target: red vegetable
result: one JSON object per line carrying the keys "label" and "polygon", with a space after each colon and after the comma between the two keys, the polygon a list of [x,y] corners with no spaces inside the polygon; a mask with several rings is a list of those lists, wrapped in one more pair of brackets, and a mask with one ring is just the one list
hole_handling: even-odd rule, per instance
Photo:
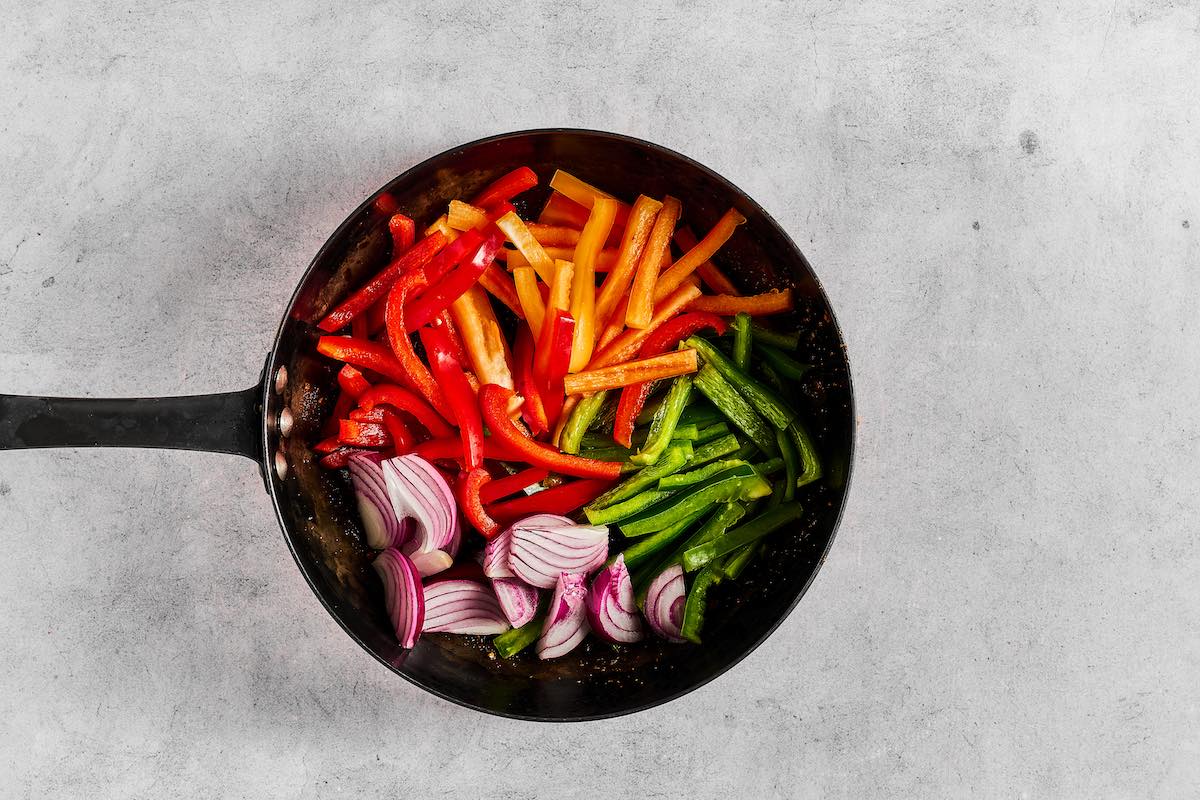
{"label": "red vegetable", "polygon": [[[463,444],[460,438],[454,437],[431,439],[415,445],[412,452],[430,461],[444,461],[448,460],[463,461]],[[522,461],[524,456],[496,441],[495,437],[485,437],[483,443],[483,459],[510,461]]]}
{"label": "red vegetable", "polygon": [[327,469],[339,469],[347,466],[350,455],[357,452],[367,452],[360,448],[342,446],[323,456],[320,461],[321,466]]}
{"label": "red vegetable", "polygon": [[459,485],[459,501],[464,514],[471,523],[485,539],[493,539],[500,531],[499,526],[484,509],[480,496],[480,491],[491,479],[489,472],[478,466],[471,469],[460,478]]}
{"label": "red vegetable", "polygon": [[541,390],[539,389],[533,373],[533,337],[527,325],[519,325],[514,346],[514,377],[517,391],[524,399],[521,412],[534,437],[550,431],[549,424],[543,403]]}
{"label": "red vegetable", "polygon": [[402,647],[413,648],[423,626],[425,614],[424,589],[421,584],[420,576],[411,561],[402,553],[394,548],[384,549],[375,559],[373,565],[383,584],[388,615]]}
{"label": "red vegetable", "polygon": [[390,446],[392,441],[385,428],[381,424],[342,419],[339,423],[338,440],[346,445],[368,448],[380,448]]}
{"label": "red vegetable", "polygon": [[425,279],[418,271],[405,275],[396,282],[388,294],[386,310],[386,325],[388,340],[404,374],[398,381],[409,385],[422,395],[445,420],[453,420],[454,416],[441,390],[423,361],[418,358],[412,346],[405,323],[405,303],[410,290],[424,283]]}
{"label": "red vegetable", "polygon": [[[368,369],[398,382],[409,383],[409,377],[404,368],[387,346],[377,342],[340,336],[323,336],[318,339],[317,350],[322,354],[340,361],[346,362],[363,369]],[[353,396],[344,395],[349,406],[338,418],[346,413],[353,404]]]}
{"label": "red vegetable", "polygon": [[519,460],[565,475],[584,477],[615,479],[620,475],[621,462],[605,462],[562,453],[532,440],[516,427],[508,415],[508,406],[515,394],[510,389],[494,384],[487,384],[480,389],[480,402],[484,420],[494,439],[498,440],[507,449],[519,454]]}
{"label": "red vegetable", "polygon": [[424,290],[405,310],[406,330],[413,331],[428,323],[477,283],[484,270],[494,261],[496,251],[500,248],[503,238],[498,233],[487,237],[471,254],[469,258]]}
{"label": "red vegetable", "polygon": [[464,463],[469,471],[480,467],[483,457],[483,429],[475,394],[467,380],[461,365],[453,354],[453,345],[444,327],[427,327],[420,329],[420,336],[435,377],[455,416],[463,442]]}
{"label": "red vegetable", "polygon": [[411,414],[433,437],[449,437],[455,435],[455,429],[444,421],[424,400],[408,389],[392,384],[377,384],[359,397],[359,403],[362,408],[369,410],[381,405],[386,405]]}
{"label": "red vegetable", "polygon": [[395,259],[382,271],[338,306],[317,325],[321,330],[329,332],[337,331],[351,322],[353,318],[364,312],[387,292],[392,285],[401,275],[422,269],[427,262],[446,244],[446,237],[440,232],[434,232]]}
{"label": "red vegetable", "polygon": [[516,195],[535,187],[538,182],[536,173],[528,167],[522,166],[502,176],[486,187],[472,200],[472,205],[479,207],[485,207],[509,201]]}
{"label": "red vegetable", "polygon": [[569,313],[560,309],[552,310],[548,308],[541,335],[535,355],[534,369],[548,424],[552,428],[557,421],[562,408],[564,395],[563,380],[569,369],[574,337],[575,321]]}
{"label": "red vegetable", "polygon": [[340,444],[336,435],[334,435],[317,442],[312,448],[316,453],[327,454],[333,452],[339,448]]}
{"label": "red vegetable", "polygon": [[501,523],[509,522],[536,513],[565,514],[575,511],[598,497],[610,488],[613,482],[605,479],[585,479],[562,484],[552,488],[491,505],[489,509],[490,515]]}
{"label": "red vegetable", "polygon": [[[727,323],[718,315],[701,312],[693,312],[680,315],[666,322],[645,339],[637,356],[647,357],[664,353],[676,347],[679,342],[701,329],[711,328],[721,335],[726,329]],[[653,389],[654,381],[646,381],[623,388],[619,399],[614,427],[614,440],[626,447],[630,447],[636,421]]]}
{"label": "red vegetable", "polygon": [[[471,230],[462,233],[435,256],[424,266],[422,271],[429,285],[438,281],[464,259],[474,252],[485,239],[479,231]],[[413,298],[428,290],[419,286],[413,293]]]}
{"label": "red vegetable", "polygon": [[397,213],[392,216],[389,221],[389,228],[393,241],[393,257],[397,256],[410,248],[414,244],[416,231],[414,220],[403,214]]}
{"label": "red vegetable", "polygon": [[492,503],[498,500],[521,491],[530,486],[540,483],[549,475],[549,471],[543,468],[530,467],[515,474],[492,480],[479,492],[480,500],[485,503]]}
{"label": "red vegetable", "polygon": [[382,423],[391,438],[394,452],[398,455],[406,454],[411,450],[414,443],[414,437],[408,426],[399,414],[384,408],[379,410],[382,416]]}
{"label": "red vegetable", "polygon": [[357,400],[371,385],[359,370],[349,364],[344,364],[337,376],[338,383],[342,390]]}
{"label": "red vegetable", "polygon": [[372,203],[371,208],[373,213],[383,216],[387,216],[393,214],[398,206],[398,202],[394,196],[387,192],[382,192]]}

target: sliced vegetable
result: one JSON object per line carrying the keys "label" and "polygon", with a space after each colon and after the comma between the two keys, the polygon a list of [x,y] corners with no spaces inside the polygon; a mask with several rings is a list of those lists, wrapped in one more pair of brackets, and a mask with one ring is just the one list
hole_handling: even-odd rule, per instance
{"label": "sliced vegetable", "polygon": [[637,453],[629,458],[633,463],[642,465],[653,464],[665,450],[677,427],[679,418],[689,399],[692,387],[692,378],[686,374],[674,379],[663,403],[653,419],[647,439]]}
{"label": "sliced vegetable", "polygon": [[[597,353],[588,366],[593,369],[623,362],[637,355],[644,350],[644,343],[660,327],[689,305],[692,300],[700,294],[700,288],[687,283],[655,306],[653,316],[644,327],[628,329],[617,336]],[[664,352],[671,348],[663,347],[657,352]],[[643,357],[654,354],[650,352],[642,352]]]}
{"label": "sliced vegetable", "polygon": [[598,255],[612,228],[619,203],[614,198],[596,198],[592,206],[588,221],[584,227],[574,253],[574,267],[571,291],[571,313],[576,321],[570,369],[577,372],[587,366],[591,358],[596,337],[595,312],[595,268]]}
{"label": "sliced vegetable", "polygon": [[405,555],[395,548],[386,548],[376,556],[372,564],[383,585],[387,613],[401,646],[409,649],[413,647],[423,628],[425,613],[424,594],[419,573],[413,564]]}
{"label": "sliced vegetable", "polygon": [[751,499],[768,495],[771,491],[771,485],[749,466],[744,465],[731,468],[715,475],[707,481],[688,487],[653,505],[632,518],[622,521],[619,526],[626,537],[636,537],[662,530],[698,508],[708,504],[736,499]]}
{"label": "sliced vegetable", "polygon": [[751,406],[709,362],[697,373],[694,383],[697,389],[702,393],[737,427],[744,432],[759,449],[766,453],[775,453],[777,447],[772,429]]}
{"label": "sliced vegetable", "polygon": [[787,429],[788,436],[794,443],[799,454],[803,468],[796,482],[799,488],[822,477],[824,472],[822,463],[818,455],[814,441],[805,427],[796,419],[791,422]]}
{"label": "sliced vegetable", "polygon": [[733,360],[738,368],[744,371],[749,368],[750,353],[752,341],[751,334],[751,319],[749,315],[743,312],[736,314],[729,327],[734,331]]}
{"label": "sliced vegetable", "polygon": [[420,397],[408,389],[392,384],[378,384],[362,394],[358,400],[361,407],[367,410],[373,409],[382,404],[410,414],[428,431],[431,436],[441,438],[455,435],[455,430]]}
{"label": "sliced vegetable", "polygon": [[513,354],[514,360],[514,379],[517,391],[522,397],[524,401],[521,407],[522,418],[529,427],[533,435],[537,436],[550,430],[550,426],[542,398],[542,392],[534,375],[534,339],[527,326],[518,326]]}
{"label": "sliced vegetable", "polygon": [[[669,251],[669,243],[681,213],[681,203],[676,199],[667,195],[657,216],[642,254],[629,292],[624,324],[631,328],[644,328],[650,323],[656,299],[660,265],[665,251]],[[662,293],[662,297],[669,295],[668,291]]]}
{"label": "sliced vegetable", "polygon": [[564,390],[568,394],[582,394],[626,386],[636,383],[672,377],[695,372],[699,363],[694,351],[685,349],[633,361],[618,365],[567,375],[564,381]]}
{"label": "sliced vegetable", "polygon": [[339,423],[338,439],[342,444],[359,447],[370,448],[382,448],[390,446],[392,442],[391,438],[386,429],[380,424],[343,419]]}
{"label": "sliced vegetable", "polygon": [[593,524],[607,524],[633,518],[647,509],[671,497],[673,493],[669,491],[653,489],[647,489],[627,499],[600,509],[589,509],[584,511],[589,521]]}
{"label": "sliced vegetable", "polygon": [[607,391],[601,391],[583,398],[572,411],[563,430],[559,440],[559,447],[563,452],[568,453],[578,454],[582,437],[595,420],[604,404],[607,397]]}
{"label": "sliced vegetable", "polygon": [[604,282],[597,300],[596,311],[597,327],[605,325],[621,300],[625,297],[657,216],[663,203],[641,194],[633,205],[616,260]]}
{"label": "sliced vegetable", "polygon": [[623,557],[619,554],[612,563],[597,574],[587,599],[588,618],[591,629],[604,639],[617,644],[625,644],[639,641],[644,635],[642,623],[634,597],[632,582]]}
{"label": "sliced vegetable", "polygon": [[[331,358],[351,364],[359,368],[370,370],[398,382],[411,383],[407,370],[394,356],[387,346],[377,342],[340,336],[323,336],[318,339],[317,348],[318,352]],[[353,405],[353,397],[346,395],[347,410]]]}
{"label": "sliced vegetable", "polygon": [[418,271],[403,275],[392,287],[387,296],[385,317],[388,341],[402,369],[400,376],[388,375],[399,382],[407,384],[424,397],[435,410],[447,420],[455,418],[443,394],[426,365],[414,352],[405,322],[405,305],[411,290],[424,284],[425,278]]}
{"label": "sliced vegetable", "polygon": [[724,562],[721,570],[724,577],[733,580],[737,580],[761,548],[761,541],[744,546],[741,550],[733,552]]}
{"label": "sliced vegetable", "polygon": [[654,293],[655,303],[672,292],[703,263],[709,260],[732,235],[738,226],[746,222],[746,218],[735,209],[730,208],[697,245],[690,250],[659,277]]}
{"label": "sliced vegetable", "polygon": [[468,470],[475,470],[481,466],[483,458],[483,428],[475,393],[466,379],[462,366],[452,352],[453,347],[444,327],[428,327],[420,329],[420,337],[428,358],[433,374],[452,409],[463,441],[464,463]]}
{"label": "sliced vegetable", "polygon": [[753,336],[757,342],[765,344],[784,350],[795,350],[799,347],[800,333],[782,333],[767,328],[756,322],[752,322],[752,329]]}
{"label": "sliced vegetable", "polygon": [[556,309],[549,311],[535,355],[534,371],[548,423],[552,427],[559,420],[563,406],[564,383],[569,367],[574,337],[574,319],[566,312]]}
{"label": "sliced vegetable", "polygon": [[319,329],[328,332],[333,332],[342,328],[384,296],[401,275],[420,271],[424,266],[447,242],[446,237],[440,233],[433,233],[396,258],[381,272],[339,305],[318,324]]}
{"label": "sliced vegetable", "polygon": [[793,293],[791,288],[749,296],[711,295],[701,295],[691,302],[691,306],[693,310],[725,315],[731,315],[742,312],[755,316],[761,316],[791,311],[794,307]]}
{"label": "sliced vegetable", "polygon": [[710,513],[715,503],[704,503],[696,507],[676,522],[660,531],[640,539],[624,551],[626,562],[630,569],[640,566],[676,541],[696,522]]}
{"label": "sliced vegetable", "polygon": [[[694,467],[698,467],[716,459],[732,454],[736,454],[742,446],[736,435],[729,434],[707,442],[694,449],[694,454],[689,465]],[[756,449],[753,445],[749,445],[752,454]],[[744,456],[734,456],[739,459]]]}
{"label": "sliced vegetable", "polygon": [[519,628],[529,622],[536,616],[538,608],[538,590],[514,578],[501,578],[493,580],[492,585],[500,607],[509,623],[515,628]]}
{"label": "sliced vegetable", "polygon": [[538,184],[537,174],[529,167],[523,166],[503,175],[490,184],[475,196],[472,204],[481,207],[486,207],[509,201],[516,195],[533,188]]}
{"label": "sliced vegetable", "polygon": [[611,486],[612,481],[604,479],[584,479],[569,482],[525,496],[494,504],[489,507],[489,514],[501,523],[523,518],[532,513],[541,512],[552,514],[565,514],[573,512],[592,500]]}
{"label": "sliced vegetable", "polygon": [[398,517],[389,499],[383,470],[378,455],[359,452],[348,454],[347,463],[367,544],[372,549],[398,548],[405,544],[411,533],[411,521],[406,517]]}
{"label": "sliced vegetable", "polygon": [[[618,485],[598,497],[587,506],[585,513],[590,510],[598,511],[634,496],[658,483],[661,485],[661,480],[682,468],[688,462],[684,449],[680,447],[670,447],[655,463],[640,470]],[[589,516],[589,521],[594,522]]]}
{"label": "sliced vegetable", "polygon": [[478,286],[472,286],[450,306],[451,315],[464,343],[470,362],[470,367],[481,383],[493,383],[513,389],[514,384],[510,366],[511,358],[507,341],[485,292]]}
{"label": "sliced vegetable", "polygon": [[699,431],[695,442],[697,446],[708,442],[728,434],[731,430],[726,422],[718,422],[706,426]]}
{"label": "sliced vegetable", "polygon": [[586,605],[587,587],[584,575],[561,572],[554,583],[555,589],[536,650],[539,658],[543,660],[560,657],[568,653],[585,638],[589,630]]}
{"label": "sliced vegetable", "polygon": [[[696,273],[705,284],[715,292],[721,294],[738,295],[737,289],[727,276],[723,273],[710,261],[705,261],[696,268]],[[677,229],[675,236],[675,241],[683,251],[687,252],[695,248],[698,242],[690,227],[684,225]]]}
{"label": "sliced vegetable", "polygon": [[451,553],[441,550],[435,550],[428,553],[416,552],[409,558],[421,577],[426,577],[441,573],[452,566],[454,557]]}
{"label": "sliced vegetable", "polygon": [[585,575],[602,565],[607,556],[608,544],[608,529],[604,526],[590,526],[525,520],[512,525],[509,549],[509,566],[515,576],[533,586],[544,588],[553,587],[560,573],[569,572]]}
{"label": "sliced vegetable", "polygon": [[500,527],[484,508],[480,496],[480,490],[492,480],[490,475],[483,467],[476,466],[468,470],[459,481],[459,501],[464,514],[475,529],[486,539],[490,539],[496,536],[500,531]]}
{"label": "sliced vegetable", "polygon": [[389,499],[398,516],[413,518],[415,549],[421,552],[430,552],[437,549],[445,549],[452,541],[459,523],[454,495],[441,473],[421,457],[411,454],[382,461],[382,466]]}
{"label": "sliced vegetable", "polygon": [[532,467],[511,475],[492,480],[480,490],[480,499],[485,503],[492,503],[540,483],[548,477],[549,471],[543,468]]}
{"label": "sliced vegetable", "polygon": [[776,439],[786,473],[781,500],[788,501],[794,499],[800,467],[800,457],[797,449],[793,441],[786,431],[776,431]]}
{"label": "sliced vegetable", "polygon": [[763,343],[756,343],[755,349],[759,351],[767,362],[782,375],[791,380],[797,381],[802,379],[807,372],[812,369],[812,365],[801,363],[780,349],[771,345]]}
{"label": "sliced vegetable", "polygon": [[527,265],[514,267],[513,272],[514,289],[518,297],[524,316],[527,321],[535,339],[540,333],[545,315],[545,304],[538,289],[537,276],[532,267]]}
{"label": "sliced vegetable", "polygon": [[480,583],[469,580],[442,580],[424,586],[425,614],[423,631],[430,633],[436,632],[485,635],[504,633],[511,627],[506,619],[492,590]]}
{"label": "sliced vegetable", "polygon": [[799,503],[792,502],[781,505],[767,511],[744,524],[720,537],[685,551],[682,558],[683,568],[690,572],[701,568],[718,558],[760,539],[786,524],[799,518],[803,512]]}
{"label": "sliced vegetable", "polygon": [[484,270],[479,279],[479,285],[508,308],[518,319],[524,319],[526,314],[513,279],[494,263],[490,263]]}
{"label": "sliced vegetable", "polygon": [[551,284],[553,272],[553,261],[525,224],[515,212],[509,212],[496,220],[495,224],[516,247],[542,280]]}
{"label": "sliced vegetable", "polygon": [[711,586],[720,582],[722,575],[711,563],[700,571],[693,580],[686,599],[683,621],[681,627],[681,635],[686,639],[697,644],[701,643],[699,634],[703,624],[706,607],[707,593]]}
{"label": "sliced vegetable", "polygon": [[501,658],[507,659],[519,653],[538,639],[544,624],[544,620],[535,617],[532,621],[499,635],[493,639],[493,645]]}
{"label": "sliced vegetable", "polygon": [[666,476],[658,481],[658,486],[662,489],[676,489],[705,481],[713,476],[732,468],[742,466],[748,466],[747,462],[740,460],[718,460],[685,472],[679,472]]}
{"label": "sliced vegetable", "polygon": [[644,609],[646,619],[653,631],[668,641],[679,643],[685,641],[681,636],[681,629],[686,599],[686,584],[682,567],[676,563],[663,570],[652,582],[647,591]]}

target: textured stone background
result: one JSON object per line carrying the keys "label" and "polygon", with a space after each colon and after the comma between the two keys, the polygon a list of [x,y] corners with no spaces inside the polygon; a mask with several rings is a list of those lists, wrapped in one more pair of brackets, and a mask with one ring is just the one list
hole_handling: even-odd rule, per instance
{"label": "textured stone background", "polygon": [[418,692],[361,653],[320,608],[292,564],[252,466],[229,456],[131,451],[29,452],[0,454],[0,793],[6,797],[481,796],[630,797],[1184,796],[1200,792],[1200,603],[1197,290],[1200,271],[1200,4],[1194,0],[1074,2],[705,2],[669,6],[587,2],[572,11],[518,2],[329,10],[321,4],[5,4],[0,67],[0,390],[21,393],[128,395],[232,390],[252,383],[293,283],[326,235],[367,192],[416,161],[479,135],[548,124],[593,127],[643,136],[697,157],[749,191],[798,239],[823,279],[846,331],[858,392],[862,434],[850,508],[826,569],[780,631],[733,672],[682,700],[640,715],[590,725],[542,726],[482,717]]}

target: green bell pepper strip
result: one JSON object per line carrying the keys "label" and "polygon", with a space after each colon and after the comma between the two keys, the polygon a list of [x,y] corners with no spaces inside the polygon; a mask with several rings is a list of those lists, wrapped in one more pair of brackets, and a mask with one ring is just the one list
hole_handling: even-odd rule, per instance
{"label": "green bell pepper strip", "polygon": [[634,584],[635,594],[639,607],[643,607],[646,593],[653,578],[672,564],[681,562],[682,554],[687,550],[721,535],[731,526],[737,523],[747,512],[747,505],[737,501],[732,501],[723,504],[693,533],[684,541],[675,547],[671,552],[649,567],[634,572]]}
{"label": "green bell pepper strip", "polygon": [[783,501],[789,501],[794,499],[800,468],[800,456],[792,438],[787,431],[777,431],[776,436],[786,471],[786,478],[784,482]]}
{"label": "green bell pepper strip", "polygon": [[768,384],[780,392],[785,391],[783,380],[778,371],[773,368],[771,364],[761,360],[758,364],[759,371],[764,377]]}
{"label": "green bell pepper strip", "polygon": [[[750,406],[764,417],[776,428],[783,430],[796,418],[796,413],[781,399],[777,393],[744,371],[737,368],[736,364],[710,342],[698,336],[691,336],[686,341],[685,346],[694,348],[703,360],[706,368],[711,366],[739,394],[747,400]],[[714,400],[714,404],[724,412],[727,410]]]}
{"label": "green bell pepper strip", "polygon": [[776,457],[752,465],[760,475],[769,476],[785,468],[785,462],[783,458]]}
{"label": "green bell pepper strip", "polygon": [[773,454],[777,447],[773,433],[770,427],[739,392],[737,392],[709,361],[695,376],[695,385],[736,427],[743,431],[758,448],[766,453]]}
{"label": "green bell pepper strip", "polygon": [[747,464],[745,460],[718,460],[692,470],[670,474],[659,480],[658,489],[675,489],[697,483],[705,480],[728,469]]}
{"label": "green bell pepper strip", "polygon": [[498,635],[493,639],[492,643],[500,657],[506,659],[515,655],[538,639],[545,621],[544,615],[539,614],[532,620],[519,628],[515,628]]}
{"label": "green bell pepper strip", "polygon": [[688,401],[692,388],[692,379],[690,375],[683,375],[674,379],[662,405],[655,415],[645,442],[636,454],[629,459],[636,464],[646,465],[655,463],[667,447],[678,424],[680,416]]}
{"label": "green bell pepper strip", "polygon": [[603,509],[629,498],[652,486],[662,478],[669,476],[686,465],[688,459],[683,447],[670,447],[655,464],[641,469],[619,484],[598,497],[586,506],[585,512]]}
{"label": "green bell pepper strip", "polygon": [[694,441],[698,444],[702,444],[727,434],[731,432],[727,422],[721,421],[706,426],[698,431],[697,437]]}
{"label": "green bell pepper strip", "polygon": [[682,562],[684,569],[689,572],[702,568],[717,559],[765,536],[801,516],[804,511],[799,503],[791,502],[768,510],[748,522],[718,538],[684,551]]}
{"label": "green bell pepper strip", "polygon": [[608,392],[600,391],[589,395],[576,404],[562,430],[559,447],[562,452],[573,454],[579,453],[583,436],[595,420],[604,405]]}
{"label": "green bell pepper strip", "polygon": [[779,348],[787,350],[795,350],[799,346],[800,334],[796,333],[785,334],[770,330],[757,323],[753,323],[751,327],[752,333],[755,340]]}
{"label": "green bell pepper strip", "polygon": [[[696,448],[690,461],[689,466],[695,467],[738,451],[742,445],[734,434],[728,434],[722,437],[705,443]],[[756,448],[750,445],[751,455],[757,452]]]}
{"label": "green bell pepper strip", "polygon": [[788,436],[794,443],[804,469],[797,478],[796,483],[799,488],[821,478],[824,473],[823,465],[817,453],[814,441],[805,427],[796,419],[787,428]]}
{"label": "green bell pepper strip", "polygon": [[[621,446],[612,439],[611,433],[599,433],[592,431],[585,432],[580,441],[580,448],[584,450],[603,449],[609,449]],[[672,434],[672,440],[681,440],[698,441],[700,434],[699,428],[695,424],[679,424]],[[649,429],[642,429],[634,433],[632,444],[636,446],[646,441]],[[632,449],[622,448],[631,453]]]}
{"label": "green bell pepper strip", "polygon": [[[721,422],[725,419],[719,411],[706,402],[697,402],[687,407],[681,416],[680,424],[693,424],[702,429],[706,426]],[[698,397],[694,393],[693,398]]]}
{"label": "green bell pepper strip", "polygon": [[626,566],[632,570],[663,550],[670,545],[691,527],[697,520],[706,515],[711,511],[715,503],[707,503],[674,524],[654,534],[641,539],[623,551]]}
{"label": "green bell pepper strip", "polygon": [[671,497],[675,492],[655,489],[647,489],[625,500],[601,509],[585,509],[585,515],[591,525],[609,524],[633,517],[662,501]]}
{"label": "green bell pepper strip", "polygon": [[711,477],[708,481],[685,488],[655,503],[633,517],[626,518],[619,525],[622,532],[628,539],[656,532],[668,527],[699,508],[712,503],[740,499],[749,499],[767,496],[771,491],[771,485],[747,464],[726,470]]}
{"label": "green bell pepper strip", "polygon": [[770,345],[755,342],[755,349],[762,354],[763,358],[783,376],[791,380],[801,380],[806,372],[812,369],[812,365],[799,362],[779,349]]}
{"label": "green bell pepper strip", "polygon": [[707,593],[710,587],[720,582],[722,574],[716,566],[711,564],[704,568],[695,576],[687,595],[681,630],[681,635],[686,639],[697,644],[701,644],[700,633],[703,624],[706,607]]}
{"label": "green bell pepper strip", "polygon": [[733,330],[734,334],[732,355],[734,362],[738,368],[744,371],[749,368],[750,354],[752,341],[751,332],[751,316],[744,312],[738,312],[728,326]]}
{"label": "green bell pepper strip", "polygon": [[725,578],[732,580],[737,580],[745,569],[757,554],[761,546],[761,542],[756,542],[745,546],[740,550],[730,554],[722,564],[722,573]]}

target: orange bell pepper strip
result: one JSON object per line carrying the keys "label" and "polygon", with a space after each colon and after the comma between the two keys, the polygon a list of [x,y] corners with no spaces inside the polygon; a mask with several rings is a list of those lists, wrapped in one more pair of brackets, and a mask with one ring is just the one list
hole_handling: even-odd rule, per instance
{"label": "orange bell pepper strip", "polygon": [[[598,273],[609,272],[616,263],[619,252],[616,248],[606,247],[599,252],[593,269]],[[556,260],[573,260],[575,248],[574,246],[562,246],[548,245],[543,248],[548,256]],[[501,261],[506,261],[511,269],[528,263],[518,250],[501,250],[496,258]]]}
{"label": "orange bell pepper strip", "polygon": [[447,226],[459,231],[480,230],[486,227],[489,222],[487,213],[482,209],[456,199],[450,201],[446,216]]}
{"label": "orange bell pepper strip", "polygon": [[496,220],[495,224],[516,247],[541,278],[550,283],[553,261],[546,253],[543,247],[534,237],[525,224],[515,212],[508,212]]}
{"label": "orange bell pepper strip", "polygon": [[499,301],[508,308],[520,319],[526,319],[526,313],[513,279],[506,274],[502,269],[492,262],[480,276],[478,281],[480,285]]}
{"label": "orange bell pepper strip", "polygon": [[391,289],[388,294],[385,315],[387,339],[402,369],[402,374],[399,378],[389,375],[399,382],[406,384],[419,393],[446,420],[454,419],[453,411],[449,406],[444,395],[425,364],[415,353],[405,323],[405,305],[413,288],[425,284],[425,277],[419,272],[412,272],[402,277]]}
{"label": "orange bell pepper strip", "polygon": [[564,247],[573,247],[578,243],[581,233],[580,229],[568,226],[560,226],[537,223],[527,223],[527,227],[536,239],[545,247],[553,246]]}
{"label": "orange bell pepper strip", "polygon": [[[591,185],[571,174],[560,169],[555,172],[550,181],[551,188],[586,208],[592,209],[596,199],[609,199],[616,200],[614,196]],[[619,201],[614,222],[619,228],[624,228],[629,215],[629,206]]]}
{"label": "orange bell pepper strip", "polygon": [[744,312],[756,317],[787,312],[795,308],[792,289],[788,288],[749,296],[711,295],[702,295],[694,299],[689,306],[692,310],[709,312],[721,315],[732,315]]}
{"label": "orange bell pepper strip", "polygon": [[570,261],[560,259],[554,262],[552,280],[548,282],[549,290],[546,302],[546,309],[548,313],[554,310],[567,311],[570,304],[570,293],[573,282],[574,264]]}
{"label": "orange bell pepper strip", "polygon": [[478,286],[472,286],[450,305],[451,316],[463,340],[472,369],[481,383],[493,383],[512,388],[511,358],[507,342],[486,293]]}
{"label": "orange bell pepper strip", "polygon": [[586,222],[589,212],[589,208],[579,204],[559,192],[552,192],[538,218],[538,222],[544,224],[569,226],[581,229]]}
{"label": "orange bell pepper strip", "polygon": [[414,392],[404,387],[393,384],[379,384],[366,391],[359,399],[360,407],[368,411],[385,405],[409,414],[435,438],[443,438],[455,435],[455,430],[424,400]]}
{"label": "orange bell pepper strip", "polygon": [[[738,291],[730,279],[717,267],[710,261],[705,261],[696,268],[696,273],[705,284],[717,294],[739,295]],[[689,226],[685,225],[676,230],[675,241],[684,253],[696,247],[698,241],[694,233]]]}
{"label": "orange bell pepper strip", "polygon": [[500,478],[494,478],[479,491],[480,500],[484,503],[490,504],[521,491],[546,479],[549,474],[549,470],[537,467],[531,467],[516,473]]}
{"label": "orange bell pepper strip", "polygon": [[453,241],[459,234],[460,232],[450,227],[448,223],[448,215],[443,214],[432,223],[424,232],[427,236],[436,233],[440,233],[445,236],[447,241]]}
{"label": "orange bell pepper strip", "polygon": [[746,218],[735,209],[730,208],[698,244],[693,247],[660,276],[654,291],[655,303],[672,292],[703,263],[709,260],[733,234],[738,226],[746,222]]}
{"label": "orange bell pepper strip", "polygon": [[578,371],[586,367],[591,358],[595,342],[595,261],[612,228],[617,208],[617,200],[606,197],[595,198],[592,209],[575,249],[571,296],[571,313],[575,320],[574,343],[569,367],[571,371]]}
{"label": "orange bell pepper strip", "polygon": [[509,201],[515,196],[536,186],[538,182],[536,173],[530,168],[526,166],[522,166],[502,176],[487,186],[473,199],[472,204],[478,207],[486,207]]}
{"label": "orange bell pepper strip", "polygon": [[637,355],[644,341],[657,329],[687,307],[701,294],[700,288],[692,284],[685,284],[656,307],[654,316],[646,327],[641,329],[629,328],[613,339],[609,345],[596,354],[587,368],[596,369],[613,365],[626,361]]}
{"label": "orange bell pepper strip", "polygon": [[681,213],[681,203],[676,199],[667,195],[663,202],[663,206],[656,218],[638,264],[629,293],[624,322],[628,328],[645,328],[652,318],[655,299],[655,288],[664,252],[669,250],[670,240]]}
{"label": "orange bell pepper strip", "polygon": [[415,270],[420,271],[447,243],[446,237],[440,233],[433,233],[390,262],[388,266],[339,305],[322,320],[317,327],[326,332],[333,332],[342,328],[384,296],[401,275]]}
{"label": "orange bell pepper strip", "polygon": [[540,335],[545,313],[545,303],[539,290],[537,276],[531,266],[524,264],[513,269],[513,277],[514,287],[523,311],[523,316],[528,322],[535,339]]}
{"label": "orange bell pepper strip", "polygon": [[606,325],[616,307],[625,296],[653,227],[654,221],[662,207],[663,203],[641,194],[634,203],[615,261],[603,283],[597,301],[596,318],[598,327]]}
{"label": "orange bell pepper strip", "polygon": [[493,384],[486,384],[480,390],[480,402],[483,418],[494,439],[498,440],[505,448],[517,452],[521,460],[533,466],[541,467],[560,474],[588,478],[599,478],[614,480],[620,475],[621,463],[595,460],[561,453],[529,438],[515,425],[508,415],[508,407],[513,395],[512,390]]}
{"label": "orange bell pepper strip", "polygon": [[686,349],[599,369],[570,374],[564,379],[564,391],[570,395],[590,393],[617,388],[648,381],[674,377],[695,372],[698,367],[698,357],[694,350]]}

